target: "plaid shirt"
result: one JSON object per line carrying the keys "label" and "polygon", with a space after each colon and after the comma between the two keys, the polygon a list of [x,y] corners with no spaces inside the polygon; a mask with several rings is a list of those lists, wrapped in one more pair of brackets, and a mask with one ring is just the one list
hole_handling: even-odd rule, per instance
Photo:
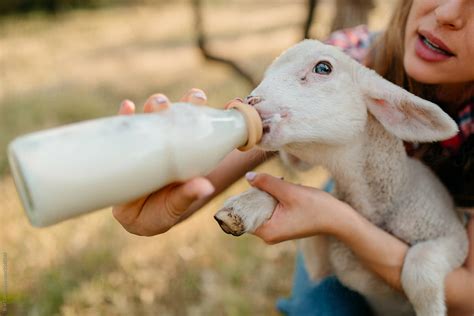
{"label": "plaid shirt", "polygon": [[[474,206],[474,98],[472,98],[461,107],[457,114],[453,118],[458,125],[459,129],[458,134],[451,138],[428,146],[420,158],[435,171],[441,180],[447,187],[453,196],[456,203],[461,206],[466,206],[470,207]],[[368,28],[364,24],[356,27],[333,32],[325,42],[338,47],[357,61],[362,62],[367,55],[370,47],[378,33],[369,32]],[[419,144],[415,144],[406,143],[406,146],[408,155],[412,155],[418,150]]]}
{"label": "plaid shirt", "polygon": [[376,37],[377,33],[371,32],[370,33],[366,25],[362,25],[352,28],[345,29],[331,33],[327,40],[324,42],[327,44],[339,47],[347,54],[356,60],[362,62],[367,55],[374,38]]}

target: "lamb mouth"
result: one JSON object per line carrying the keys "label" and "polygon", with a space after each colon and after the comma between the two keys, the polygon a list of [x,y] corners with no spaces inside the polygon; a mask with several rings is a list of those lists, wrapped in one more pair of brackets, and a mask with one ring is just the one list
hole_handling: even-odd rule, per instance
{"label": "lamb mouth", "polygon": [[270,130],[270,125],[273,123],[279,123],[283,118],[287,117],[287,114],[286,113],[282,114],[278,113],[273,113],[275,114],[267,115],[262,115],[260,114],[262,120],[263,130],[263,134],[269,133],[271,129]]}
{"label": "lamb mouth", "polygon": [[264,115],[261,113],[259,113],[260,116],[262,121],[263,129],[263,134],[268,134],[270,131],[270,124],[272,123],[274,114],[268,115]]}

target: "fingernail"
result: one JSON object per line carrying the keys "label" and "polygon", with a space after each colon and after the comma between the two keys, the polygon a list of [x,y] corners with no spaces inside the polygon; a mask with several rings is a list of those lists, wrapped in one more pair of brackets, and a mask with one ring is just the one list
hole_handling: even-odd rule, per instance
{"label": "fingernail", "polygon": [[133,114],[135,108],[134,104],[130,101],[128,100],[124,100],[126,101],[123,101],[120,107],[120,109],[119,111],[123,113],[121,114]]}
{"label": "fingernail", "polygon": [[154,103],[159,105],[167,102],[168,101],[167,98],[166,98],[162,96],[157,96],[153,98],[153,101]]}
{"label": "fingernail", "polygon": [[200,193],[198,197],[200,199],[210,196],[213,192],[214,194],[215,188],[211,187],[208,187]]}
{"label": "fingernail", "polygon": [[200,99],[205,100],[207,100],[206,96],[203,92],[198,90],[198,91],[193,92],[193,96]]}
{"label": "fingernail", "polygon": [[125,108],[130,101],[128,100],[124,100],[121,104],[120,106],[122,109]]}
{"label": "fingernail", "polygon": [[245,176],[248,181],[253,181],[255,178],[257,174],[258,173],[252,172],[247,172]]}

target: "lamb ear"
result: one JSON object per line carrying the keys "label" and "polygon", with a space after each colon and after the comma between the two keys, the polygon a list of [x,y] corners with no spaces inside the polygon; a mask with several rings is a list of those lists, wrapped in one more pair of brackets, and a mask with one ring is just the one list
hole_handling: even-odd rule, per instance
{"label": "lamb ear", "polygon": [[358,83],[362,86],[363,95],[369,111],[387,130],[398,137],[403,140],[425,142],[443,140],[454,136],[458,131],[458,126],[439,106],[416,96],[383,78],[374,71],[363,67],[359,73]]}

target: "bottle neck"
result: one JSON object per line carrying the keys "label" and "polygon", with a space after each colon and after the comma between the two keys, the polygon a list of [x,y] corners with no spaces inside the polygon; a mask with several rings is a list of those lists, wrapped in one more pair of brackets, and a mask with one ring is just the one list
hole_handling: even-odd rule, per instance
{"label": "bottle neck", "polygon": [[237,100],[233,100],[224,107],[227,109],[236,109],[244,116],[247,128],[248,133],[248,138],[246,144],[237,148],[241,151],[247,151],[254,147],[258,143],[262,137],[263,132],[263,128],[260,116],[253,106],[243,103]]}

